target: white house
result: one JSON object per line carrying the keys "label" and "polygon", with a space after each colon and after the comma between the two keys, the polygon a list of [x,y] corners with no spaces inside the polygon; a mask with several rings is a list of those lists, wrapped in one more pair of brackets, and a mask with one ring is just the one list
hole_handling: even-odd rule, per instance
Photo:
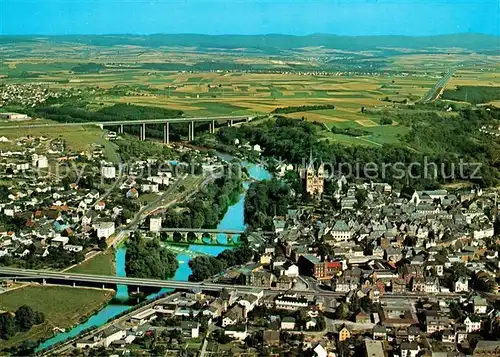
{"label": "white house", "polygon": [[159,188],[158,184],[142,184],[141,187],[141,191],[144,192],[148,192],[155,193],[159,192]]}
{"label": "white house", "polygon": [[468,279],[465,277],[461,277],[456,280],[458,281],[453,282],[453,291],[456,292],[465,292],[469,291],[468,283]]}
{"label": "white house", "polygon": [[101,169],[101,176],[106,179],[114,179],[116,176],[116,168],[113,166],[103,166]]}
{"label": "white house", "polygon": [[115,223],[113,222],[100,222],[95,224],[94,225],[94,229],[98,230],[97,231],[97,237],[99,238],[103,238],[107,239],[110,236],[115,232]]}
{"label": "white house", "polygon": [[284,330],[291,330],[295,329],[295,319],[292,317],[284,317],[281,323],[281,329]]}
{"label": "white house", "polygon": [[330,232],[331,237],[332,236],[333,240],[338,242],[341,241],[346,241],[350,239],[352,235],[348,225],[347,225],[345,221],[341,220],[337,220],[339,221],[336,221],[333,227]]}
{"label": "white house", "polygon": [[51,245],[56,246],[64,246],[69,242],[69,238],[68,237],[58,236],[51,240]]}
{"label": "white house", "polygon": [[161,216],[153,216],[155,217],[150,217],[150,231],[153,232],[159,232],[161,229],[162,224],[162,220]]}
{"label": "white house", "polygon": [[316,357],[327,357],[328,355],[328,354],[324,347],[320,344],[319,344],[313,349],[314,355]]}
{"label": "white house", "polygon": [[478,318],[474,316],[468,316],[464,321],[464,323],[466,327],[466,331],[467,333],[471,333],[477,331],[479,331],[481,328],[481,320]]}
{"label": "white house", "polygon": [[483,298],[479,296],[477,296],[473,298],[474,312],[476,314],[485,314],[487,311],[487,307],[488,305],[486,299]]}
{"label": "white house", "polygon": [[32,157],[32,166],[38,168],[47,168],[48,166],[48,160],[46,156],[42,155],[34,154]]}

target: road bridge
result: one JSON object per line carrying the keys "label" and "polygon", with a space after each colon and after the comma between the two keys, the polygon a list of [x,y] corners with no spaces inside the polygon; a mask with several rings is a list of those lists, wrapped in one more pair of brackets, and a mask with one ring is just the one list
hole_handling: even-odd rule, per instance
{"label": "road bridge", "polygon": [[[42,270],[23,269],[6,267],[0,267],[0,275],[7,276],[11,279],[16,279],[19,277],[29,277],[42,280],[47,279],[62,280],[70,282],[92,283],[106,285],[112,284],[117,285],[125,285],[135,287],[143,287],[166,288],[185,290],[196,289],[210,291],[219,291],[223,289],[232,289],[244,292],[251,292],[257,289],[261,289],[270,294],[284,293],[289,291],[289,289],[273,289],[242,285],[232,285],[217,283],[150,279],[112,276],[82,274]],[[387,293],[383,295],[382,299],[386,300],[395,299],[405,299],[416,300],[423,297],[434,298],[452,298],[463,296],[463,294],[453,293],[439,293],[435,294],[421,293]],[[346,292],[334,292],[329,290],[313,289],[304,290],[296,289],[293,291],[300,295],[308,295],[335,298],[345,297]]]}
{"label": "road bridge", "polygon": [[49,128],[58,127],[89,126],[98,126],[102,128],[111,126],[118,127],[118,132],[123,134],[124,126],[136,125],[140,125],[140,140],[146,140],[146,124],[164,124],[164,143],[169,144],[170,140],[170,132],[169,123],[186,123],[189,125],[188,136],[188,140],[190,141],[194,140],[194,129],[195,123],[209,123],[209,133],[215,133],[216,124],[222,122],[227,123],[228,126],[233,126],[235,121],[250,121],[253,117],[245,116],[220,116],[218,117],[194,117],[164,118],[137,120],[96,121],[75,123],[57,123],[35,124],[24,124],[0,126],[0,130],[5,129]]}

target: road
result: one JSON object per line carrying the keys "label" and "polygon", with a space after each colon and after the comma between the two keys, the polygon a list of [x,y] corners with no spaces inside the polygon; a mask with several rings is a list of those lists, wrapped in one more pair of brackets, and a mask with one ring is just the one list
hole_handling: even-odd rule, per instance
{"label": "road", "polygon": [[[82,274],[41,270],[24,269],[5,267],[0,267],[0,274],[6,276],[10,279],[14,279],[17,277],[29,277],[43,279],[54,279],[63,280],[71,282],[88,282],[98,284],[111,284],[164,288],[183,289],[198,289],[215,291],[219,291],[223,289],[232,289],[249,292],[260,288],[252,286],[222,284],[218,283],[165,280],[124,277]],[[398,299],[416,300],[422,297],[452,298],[462,296],[461,294],[453,293],[440,293],[436,294],[414,293],[399,294],[389,293],[385,293],[381,299],[385,300]],[[327,290],[314,290],[310,288],[307,290],[293,290],[300,295],[308,295],[339,298],[343,297],[347,294],[343,292],[335,292]],[[270,289],[262,288],[266,293],[270,294],[285,293],[289,289]]]}
{"label": "road", "polygon": [[446,74],[440,79],[438,81],[424,96],[421,100],[420,102],[425,104],[426,103],[433,101],[440,95],[442,90],[446,87],[446,85],[448,82],[452,77],[455,71],[455,69],[451,68],[449,69],[448,69]]}
{"label": "road", "polygon": [[0,129],[44,128],[57,127],[86,126],[107,126],[130,125],[169,123],[205,122],[218,121],[241,120],[249,120],[250,116],[220,116],[218,117],[195,117],[191,118],[187,117],[177,118],[166,118],[142,120],[125,120],[98,122],[65,123],[35,124],[16,125],[0,126]]}

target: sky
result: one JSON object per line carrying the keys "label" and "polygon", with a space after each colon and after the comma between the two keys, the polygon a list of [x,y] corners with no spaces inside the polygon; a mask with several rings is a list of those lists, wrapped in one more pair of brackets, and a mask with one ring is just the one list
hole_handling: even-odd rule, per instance
{"label": "sky", "polygon": [[323,33],[342,35],[399,35],[420,36],[467,32],[500,35],[500,0],[348,0],[66,0],[0,0],[0,35],[12,35],[117,34],[186,33],[221,34],[263,34],[276,33],[296,35]]}

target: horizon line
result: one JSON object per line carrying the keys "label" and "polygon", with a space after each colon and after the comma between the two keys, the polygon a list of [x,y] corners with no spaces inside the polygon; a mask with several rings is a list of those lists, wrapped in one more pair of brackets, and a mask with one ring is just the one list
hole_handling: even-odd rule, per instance
{"label": "horizon line", "polygon": [[258,36],[276,36],[299,37],[325,36],[338,37],[395,37],[418,38],[427,38],[447,36],[470,35],[480,35],[494,37],[500,37],[500,34],[494,34],[479,32],[462,32],[446,33],[427,35],[413,35],[391,34],[371,34],[349,35],[340,35],[332,33],[313,33],[298,35],[297,34],[275,33],[243,34],[234,33],[214,34],[191,32],[177,32],[173,33],[165,32],[141,33],[125,33],[76,33],[54,34],[6,34],[0,33],[0,37],[53,37],[76,36],[151,36],[166,35],[179,36],[183,35],[196,36],[219,37],[226,36],[239,36],[243,37]]}

